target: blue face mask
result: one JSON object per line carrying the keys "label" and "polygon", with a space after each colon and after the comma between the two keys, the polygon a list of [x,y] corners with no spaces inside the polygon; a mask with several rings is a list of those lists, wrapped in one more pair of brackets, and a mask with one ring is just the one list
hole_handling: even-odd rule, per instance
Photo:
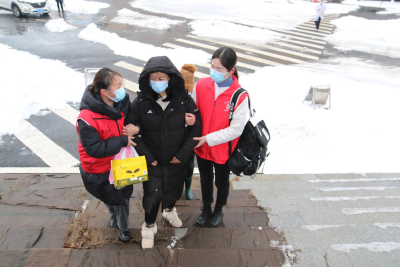
{"label": "blue face mask", "polygon": [[[117,97],[113,98],[109,96],[107,96],[115,102],[118,102],[124,99],[126,94],[126,92],[123,86],[121,86],[121,88],[116,91],[112,92],[115,93],[116,96]],[[109,90],[107,91],[112,91],[110,90]]]}
{"label": "blue face mask", "polygon": [[225,79],[225,77],[224,77],[226,73],[222,73],[214,70],[215,69],[210,68],[210,76],[214,81],[214,82],[218,83],[224,81]]}
{"label": "blue face mask", "polygon": [[168,86],[168,81],[150,81],[150,85],[152,88],[154,92],[159,93],[160,93],[166,90]]}

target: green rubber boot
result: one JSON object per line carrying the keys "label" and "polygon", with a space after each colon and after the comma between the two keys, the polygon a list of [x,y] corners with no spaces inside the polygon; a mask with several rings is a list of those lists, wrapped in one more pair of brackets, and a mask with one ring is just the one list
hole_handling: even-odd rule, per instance
{"label": "green rubber boot", "polygon": [[191,190],[192,176],[188,177],[187,177],[185,181],[185,187],[186,199],[189,200],[193,199],[193,194]]}

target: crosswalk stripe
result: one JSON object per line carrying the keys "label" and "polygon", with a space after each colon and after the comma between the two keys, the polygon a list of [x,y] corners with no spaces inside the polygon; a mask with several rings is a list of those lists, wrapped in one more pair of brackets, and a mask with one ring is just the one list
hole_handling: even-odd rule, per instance
{"label": "crosswalk stripe", "polygon": [[327,43],[324,41],[312,40],[307,38],[291,35],[285,35],[285,38],[289,38],[297,40],[306,41],[310,47],[313,43],[318,44],[324,45]]}
{"label": "crosswalk stripe", "polygon": [[[245,58],[253,61],[262,63],[274,66],[282,65],[282,64],[274,62],[267,60],[261,59],[243,54],[241,53],[235,53],[239,56],[243,58]],[[219,47],[207,45],[203,45],[205,46],[203,47],[211,50],[215,50],[214,51],[219,48]],[[169,46],[170,47],[181,48],[181,46],[167,43]],[[165,45],[167,44],[162,44]],[[237,65],[239,66],[238,63]]]}
{"label": "crosswalk stripe", "polygon": [[[320,24],[319,28],[325,30],[333,30],[334,28],[334,26],[330,24]],[[305,26],[308,26],[316,28],[315,27],[315,23],[312,21],[308,22],[305,23],[301,25]]]}
{"label": "crosswalk stripe", "polygon": [[319,32],[319,30],[317,33],[316,29],[312,30],[305,30],[297,28],[296,28],[291,31],[298,33],[296,32],[302,33],[315,35],[320,37],[324,37],[328,35],[327,34]]}
{"label": "crosswalk stripe", "polygon": [[25,129],[23,131],[14,135],[27,147],[32,150],[32,152],[42,159],[45,163],[51,167],[69,168],[79,163],[80,162],[62,148],[56,144],[36,128],[31,124],[25,120],[21,120],[22,127]]}
{"label": "crosswalk stripe", "polygon": [[[304,25],[296,27],[307,31],[315,31],[316,29],[314,24],[314,26],[308,25],[310,26],[302,26]],[[332,33],[332,31],[325,30],[320,27],[318,31],[319,32],[320,32],[324,33],[328,35]]]}
{"label": "crosswalk stripe", "polygon": [[141,67],[136,66],[132,64],[128,63],[124,61],[121,61],[116,63],[113,65],[120,67],[130,70],[139,74],[142,72],[143,68]]}
{"label": "crosswalk stripe", "polygon": [[[284,43],[285,42],[279,42],[271,41],[268,43],[274,44],[279,46],[283,46],[298,50],[305,51],[310,53],[319,54],[317,55],[321,54],[321,51],[315,50],[302,46],[298,46]],[[263,47],[263,45],[259,45],[257,46]]]}
{"label": "crosswalk stripe", "polygon": [[311,47],[319,49],[323,49],[325,47],[323,46],[312,44],[305,42],[294,40],[291,39],[307,40],[308,39],[300,38],[294,38],[286,36],[288,37],[284,39],[282,39],[282,41],[289,42],[297,44],[301,44],[302,45]]}
{"label": "crosswalk stripe", "polygon": [[76,124],[77,118],[79,114],[79,111],[71,107],[70,105],[66,104],[61,107],[57,108],[49,108],[49,110],[56,114],[70,123],[75,126]]}
{"label": "crosswalk stripe", "polygon": [[139,92],[140,91],[139,89],[139,85],[136,83],[129,80],[125,78],[124,79],[124,87],[129,90],[135,93]]}
{"label": "crosswalk stripe", "polygon": [[[262,54],[267,56],[274,57],[288,61],[295,63],[304,63],[304,61],[299,60],[284,56],[278,55],[271,53],[259,50],[253,49],[252,48],[225,42],[212,40],[205,38],[200,38],[196,36],[188,35],[187,36],[187,37],[195,39],[200,40],[217,43],[231,47],[233,47],[255,53]],[[289,50],[277,48],[272,46],[264,45],[262,46],[268,49],[277,51],[298,56],[301,57],[316,60],[318,60],[318,57],[312,56],[305,54],[296,52]],[[182,39],[176,39],[178,40],[176,41],[180,40]]]}
{"label": "crosswalk stripe", "polygon": [[0,169],[0,173],[7,174],[11,174],[11,173],[15,174],[20,173],[20,174],[27,173],[33,173],[52,174],[59,174],[63,173],[67,174],[73,174],[80,173],[79,168],[75,167],[71,168],[53,167],[1,167]]}

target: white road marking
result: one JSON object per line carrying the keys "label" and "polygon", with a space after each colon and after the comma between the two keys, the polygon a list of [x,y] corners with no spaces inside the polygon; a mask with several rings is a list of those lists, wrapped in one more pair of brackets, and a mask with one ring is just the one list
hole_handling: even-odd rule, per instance
{"label": "white road marking", "polygon": [[124,79],[124,87],[129,90],[135,93],[139,92],[140,91],[139,89],[139,85],[136,83],[129,80],[125,78]]}
{"label": "white road marking", "polygon": [[358,214],[380,213],[396,213],[400,212],[400,208],[398,207],[383,207],[381,208],[343,208],[342,211],[343,213],[351,215]]}
{"label": "white road marking", "polygon": [[362,178],[358,179],[329,179],[323,180],[319,179],[315,180],[308,180],[309,182],[314,183],[322,183],[326,182],[328,183],[347,182],[371,182],[378,181],[376,182],[387,181],[400,181],[400,178]]}
{"label": "white road marking", "polygon": [[31,149],[33,153],[42,159],[47,165],[51,167],[64,168],[70,168],[80,162],[70,154],[47,137],[30,123],[22,119],[21,124],[25,131],[15,134],[15,135],[24,145]]}
{"label": "white road marking", "polygon": [[71,107],[70,105],[66,104],[59,108],[50,108],[48,109],[62,118],[69,122],[75,126],[76,124],[77,118],[79,114],[79,111]]}
{"label": "white road marking", "polygon": [[385,229],[389,227],[395,227],[400,228],[400,223],[375,223],[374,225],[380,228]]}
{"label": "white road marking", "polygon": [[370,190],[383,191],[383,190],[396,188],[398,187],[389,187],[379,186],[377,187],[330,187],[318,188],[319,190],[324,191],[347,191],[364,190]]}
{"label": "white road marking", "polygon": [[[297,50],[301,51],[306,52],[312,53],[320,55],[323,52],[321,51],[315,50],[302,46],[298,46],[289,44],[282,42],[273,41],[269,41],[268,43],[273,44],[280,46],[283,46],[291,48]],[[263,47],[263,45],[262,45],[258,45],[256,46]],[[323,50],[323,47],[322,48]]]}
{"label": "white road marking", "polygon": [[336,228],[343,226],[341,225],[303,225],[302,228],[310,231],[314,231],[323,229]]}
{"label": "white road marking", "polygon": [[[288,61],[293,59],[289,57],[281,56],[271,53],[239,45],[220,41],[216,41],[205,38],[200,38],[195,36],[189,35],[186,36],[190,38],[191,38],[220,44],[252,52],[272,57],[276,57],[280,59],[286,60]],[[314,60],[318,60],[318,57],[312,56],[302,53],[295,52],[290,50],[273,47],[273,46],[264,45],[262,46],[268,49],[278,51],[284,53],[295,55],[299,57],[301,57]],[[305,61],[297,60],[292,62],[294,63],[305,63]],[[176,41],[181,40],[183,39],[177,39],[178,40]],[[186,40],[182,40],[185,42]]]}
{"label": "white road marking", "polygon": [[[253,65],[246,64],[241,62],[237,62],[237,66],[239,66],[247,68],[249,68],[245,66],[251,66]],[[182,48],[182,46],[177,45],[173,44],[169,44],[168,42],[168,47],[175,48]],[[273,62],[270,62],[276,65],[283,65],[278,63]],[[254,68],[260,69],[263,67],[259,67],[253,66]],[[213,48],[211,49],[213,50],[215,50],[219,47],[215,47]],[[208,69],[210,66],[211,65],[208,65]],[[237,55],[239,55],[238,52]],[[165,45],[164,43],[163,45]],[[212,48],[208,48],[210,49]]]}
{"label": "white road marking", "polygon": [[326,197],[314,198],[310,198],[311,201],[348,201],[365,200],[374,199],[383,198],[379,196],[370,196],[368,197],[358,196],[356,197]]}
{"label": "white road marking", "polygon": [[[307,46],[319,49],[324,49],[324,46],[317,45],[308,43],[307,42],[297,41],[294,39],[290,38],[287,36],[288,37],[280,40],[279,39],[279,43],[281,41],[293,43],[303,45],[307,47]],[[300,40],[302,39],[304,38],[300,38]],[[306,40],[308,39],[303,39]],[[298,39],[297,37],[296,39]]]}
{"label": "white road marking", "polygon": [[331,249],[338,251],[347,252],[348,254],[352,250],[363,248],[368,250],[372,252],[389,252],[393,250],[400,249],[400,243],[396,242],[374,242],[372,243],[349,244],[336,244],[331,246]]}
{"label": "white road marking", "polygon": [[[310,31],[315,31],[316,29],[314,24],[314,26],[310,25],[301,25],[303,26],[298,26],[297,28]],[[318,31],[319,32],[327,34],[331,34],[332,32],[332,30],[325,30],[320,27]]]}

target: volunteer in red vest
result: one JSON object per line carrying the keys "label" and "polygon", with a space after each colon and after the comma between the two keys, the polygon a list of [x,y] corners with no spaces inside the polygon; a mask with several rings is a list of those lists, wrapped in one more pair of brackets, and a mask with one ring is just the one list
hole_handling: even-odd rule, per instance
{"label": "volunteer in red vest", "polygon": [[102,68],[95,76],[93,83],[86,88],[83,95],[80,106],[80,113],[77,119],[76,127],[79,137],[79,142],[78,147],[81,161],[80,170],[84,185],[87,191],[95,197],[104,202],[109,211],[110,215],[109,227],[115,228],[119,228],[119,239],[124,242],[129,241],[131,237],[129,231],[128,221],[129,209],[129,200],[133,190],[133,186],[128,186],[122,189],[116,189],[108,180],[111,167],[111,161],[113,156],[119,152],[121,148],[136,144],[122,132],[127,131],[124,125],[124,116],[128,113],[130,103],[129,96],[125,91],[123,84],[123,79],[120,74],[108,68]]}
{"label": "volunteer in red vest", "polygon": [[[243,94],[240,98],[234,111],[232,120],[230,124],[228,119],[231,97],[236,90],[241,87],[238,81],[238,75],[236,67],[237,57],[233,49],[226,47],[221,47],[214,52],[211,62],[210,77],[200,79],[197,83],[192,96],[200,112],[202,122],[203,126],[202,131],[202,136],[194,139],[199,142],[195,149],[200,176],[203,206],[202,211],[194,226],[201,227],[207,226],[212,228],[219,227],[222,221],[223,213],[222,209],[227,203],[230,185],[229,180],[230,171],[227,162],[229,158],[229,142],[232,142],[232,152],[236,146],[246,124],[250,117],[247,98],[247,94]],[[217,188],[217,196],[214,211],[213,213],[211,207],[213,201],[213,188],[214,172],[215,174],[215,184]]]}

